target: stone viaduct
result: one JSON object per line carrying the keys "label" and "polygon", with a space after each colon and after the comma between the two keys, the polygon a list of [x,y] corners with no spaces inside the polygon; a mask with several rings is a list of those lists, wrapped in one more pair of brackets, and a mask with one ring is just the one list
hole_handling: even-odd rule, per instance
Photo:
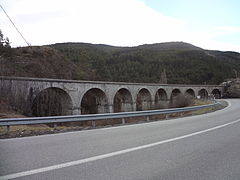
{"label": "stone viaduct", "polygon": [[224,90],[224,86],[214,85],[197,85],[163,84],[137,83],[113,82],[85,81],[50,79],[31,78],[9,77],[0,77],[0,97],[8,101],[10,105],[21,111],[28,116],[41,116],[83,114],[105,113],[116,112],[145,110],[165,108],[171,107],[174,103],[174,99],[179,94],[185,95],[193,97],[208,98],[210,95],[216,98],[220,98]]}

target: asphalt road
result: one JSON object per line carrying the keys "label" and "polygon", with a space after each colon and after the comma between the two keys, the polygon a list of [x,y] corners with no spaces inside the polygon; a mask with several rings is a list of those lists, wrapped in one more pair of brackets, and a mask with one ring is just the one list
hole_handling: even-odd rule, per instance
{"label": "asphalt road", "polygon": [[170,120],[109,128],[40,136],[0,140],[0,179],[46,179],[69,180],[73,179],[80,180],[126,180],[130,179],[141,180],[201,180],[240,180],[240,100],[233,99],[228,101],[230,102],[230,106],[222,110],[207,114]]}

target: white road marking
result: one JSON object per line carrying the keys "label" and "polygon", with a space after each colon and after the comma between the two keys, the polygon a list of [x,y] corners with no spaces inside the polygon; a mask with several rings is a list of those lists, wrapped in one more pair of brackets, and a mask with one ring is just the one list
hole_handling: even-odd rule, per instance
{"label": "white road marking", "polygon": [[107,158],[119,155],[124,154],[135,151],[160,145],[163,144],[179,140],[197,135],[212,131],[240,122],[240,119],[238,119],[238,120],[221,125],[211,128],[193,133],[177,137],[161,141],[136,147],[118,151],[101,155],[96,156],[84,159],[68,162],[55,165],[41,168],[31,170],[17,173],[7,175],[3,176],[0,176],[0,180],[4,180],[17,178],[40,173],[54,170],[68,167],[82,164],[90,162]]}

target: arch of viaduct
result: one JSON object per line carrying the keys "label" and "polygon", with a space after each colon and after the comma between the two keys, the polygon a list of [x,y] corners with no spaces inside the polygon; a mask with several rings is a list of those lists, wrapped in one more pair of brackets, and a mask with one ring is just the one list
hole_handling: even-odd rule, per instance
{"label": "arch of viaduct", "polygon": [[144,110],[164,108],[170,107],[175,98],[178,94],[182,94],[186,96],[206,98],[211,94],[216,98],[220,98],[224,88],[223,86],[215,85],[182,85],[138,83],[112,82],[84,81],[67,80],[51,79],[31,78],[7,77],[0,77],[0,95],[7,100],[10,104],[18,109],[22,110],[24,114],[31,116],[67,115],[76,114],[84,114],[103,113],[129,111]]}

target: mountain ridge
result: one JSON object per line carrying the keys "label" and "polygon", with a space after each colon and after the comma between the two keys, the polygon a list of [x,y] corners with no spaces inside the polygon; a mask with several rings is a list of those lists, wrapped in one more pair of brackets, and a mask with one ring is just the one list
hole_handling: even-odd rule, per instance
{"label": "mountain ridge", "polygon": [[240,53],[236,52],[226,51],[206,50],[188,43],[182,42],[172,42],[149,44],[131,47],[123,47],[99,44],[69,42],[67,43],[58,43],[44,46],[17,48],[12,48],[11,54],[0,58],[3,70],[0,75],[33,77],[46,78],[57,78],[83,80],[93,80],[108,81],[154,83],[189,84],[218,84],[229,78],[235,78],[240,70]]}

